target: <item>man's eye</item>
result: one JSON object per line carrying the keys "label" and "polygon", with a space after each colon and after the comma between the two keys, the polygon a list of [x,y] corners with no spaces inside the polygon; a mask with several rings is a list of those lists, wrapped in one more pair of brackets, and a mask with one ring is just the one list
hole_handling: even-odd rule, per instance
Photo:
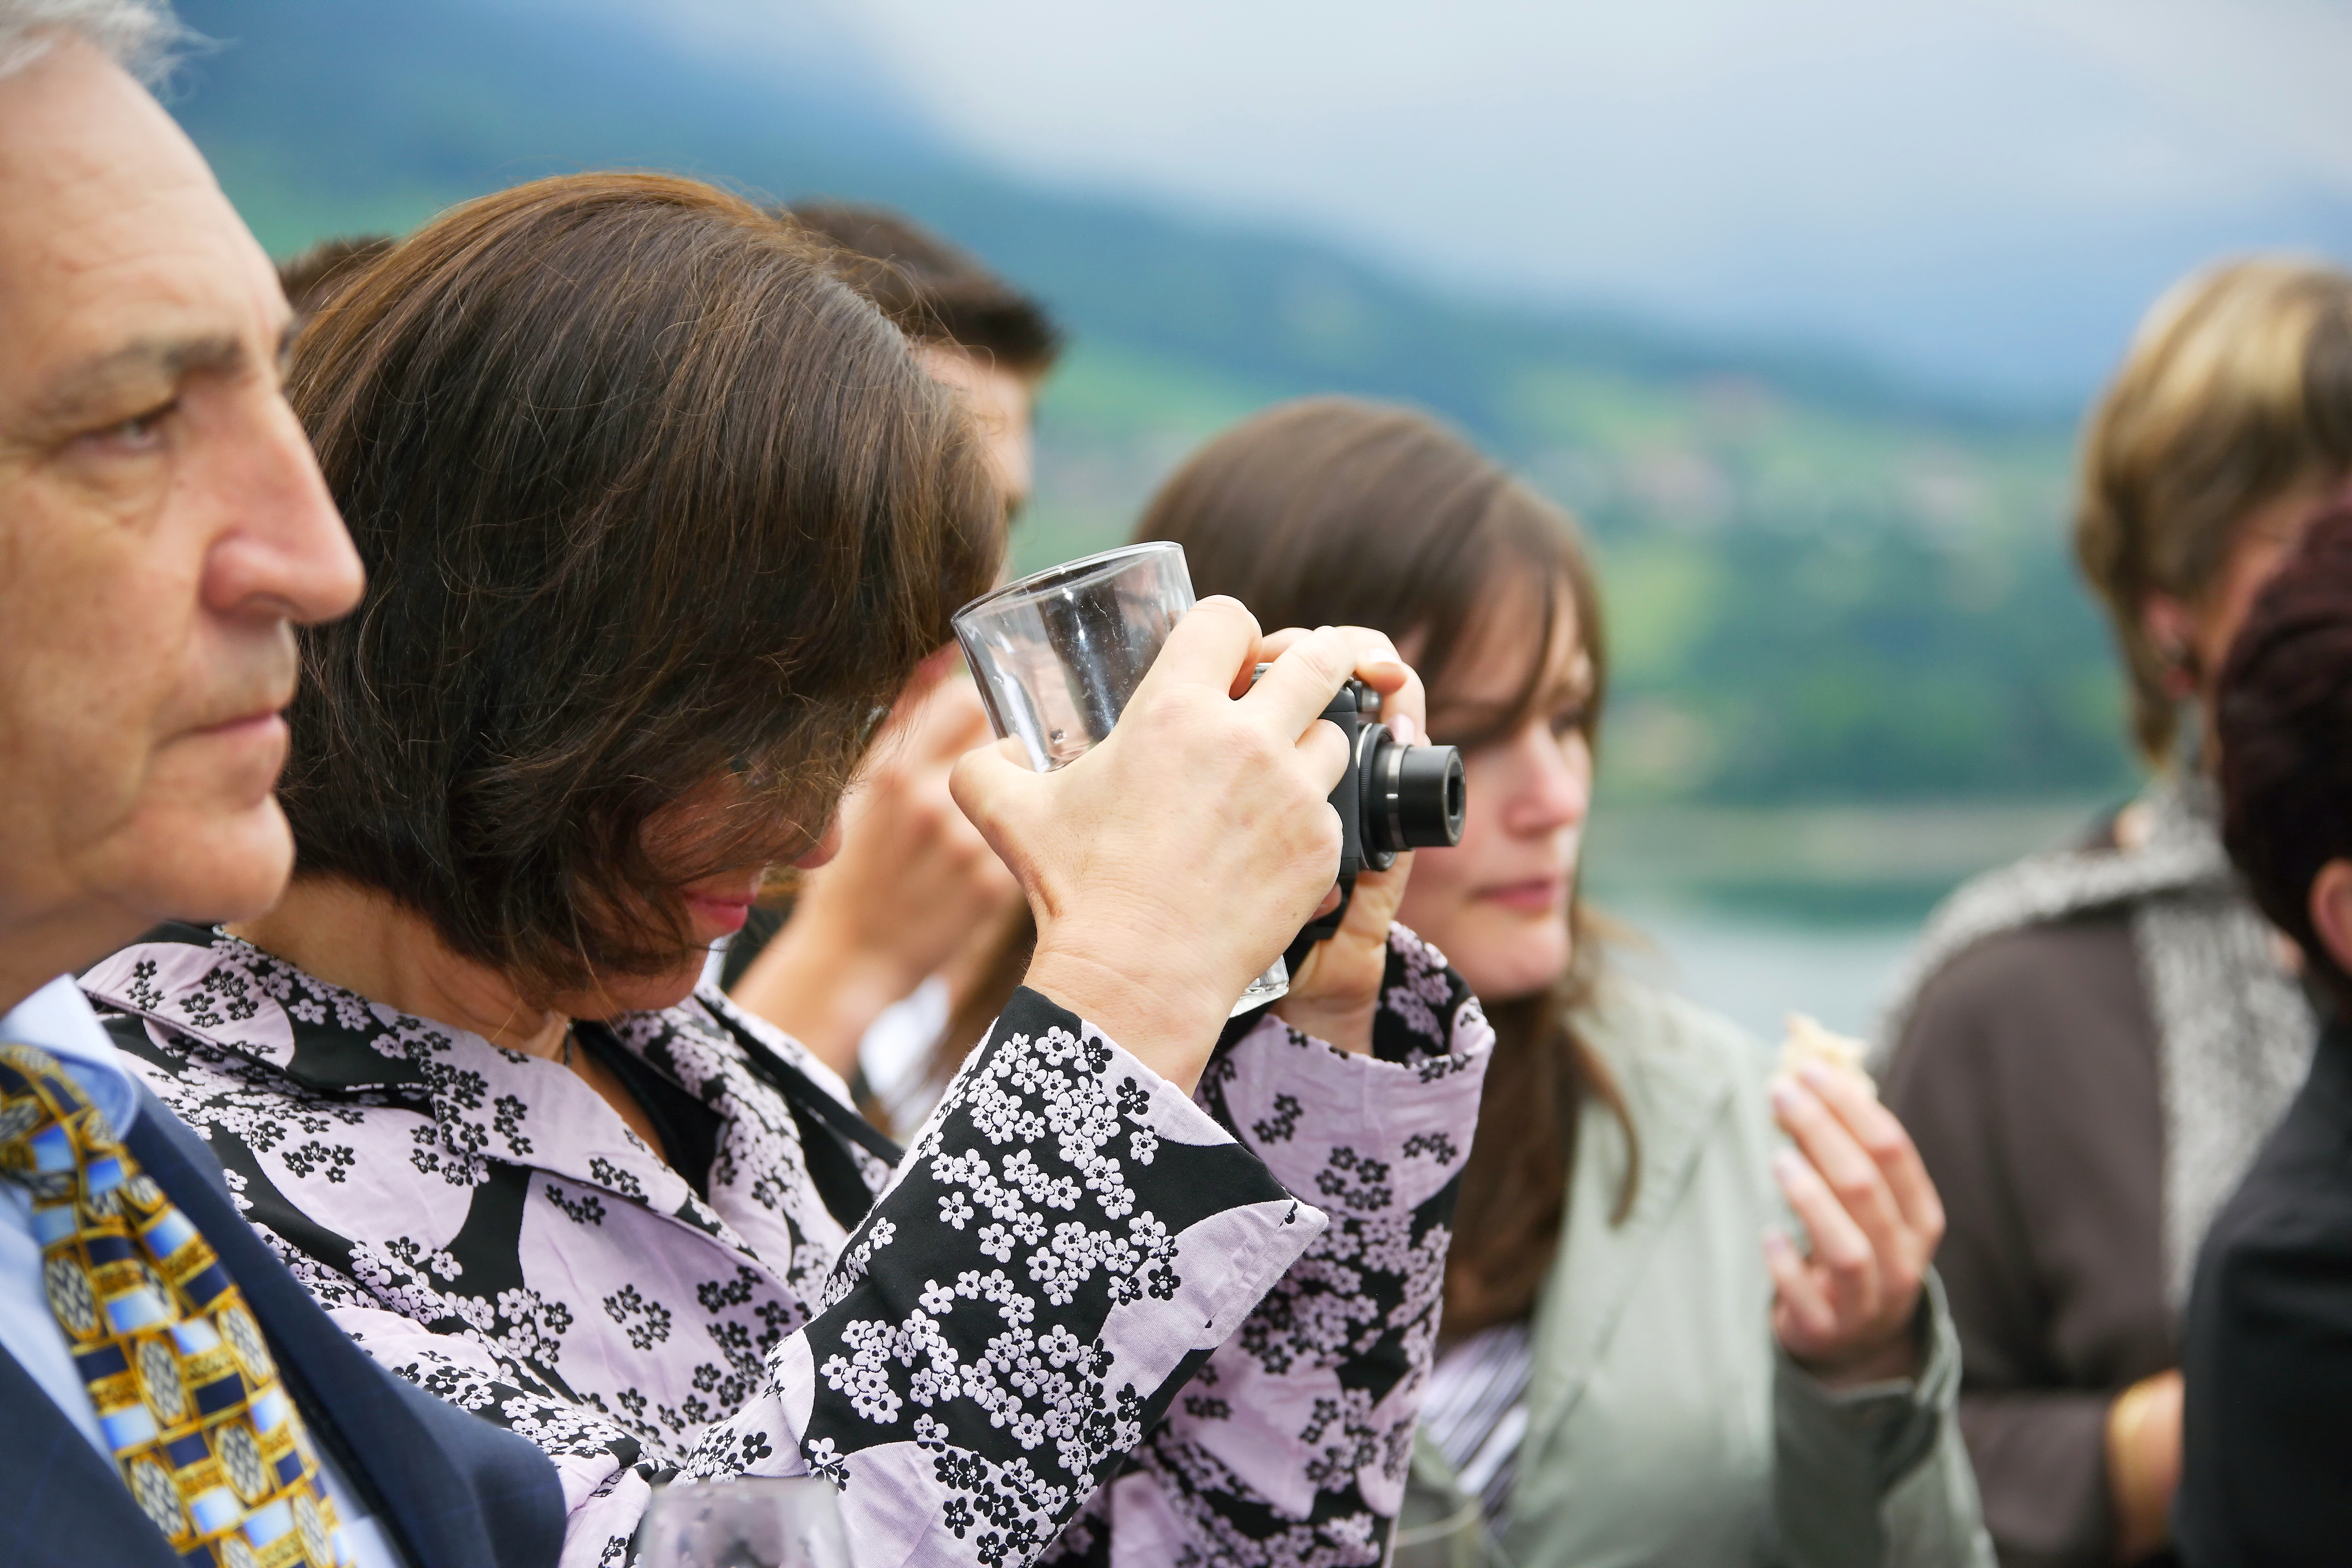
{"label": "man's eye", "polygon": [[113,424],[88,433],[83,439],[117,452],[142,453],[159,448],[164,438],[163,425],[178,405],[173,401]]}

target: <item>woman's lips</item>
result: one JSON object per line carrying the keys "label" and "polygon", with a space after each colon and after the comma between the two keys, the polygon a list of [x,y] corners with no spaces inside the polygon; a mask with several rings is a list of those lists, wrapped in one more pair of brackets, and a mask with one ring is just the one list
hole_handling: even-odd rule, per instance
{"label": "woman's lips", "polygon": [[280,739],[287,733],[287,728],[278,709],[267,709],[205,727],[194,732],[203,736],[236,742]]}
{"label": "woman's lips", "polygon": [[745,923],[753,901],[751,897],[724,897],[698,893],[687,893],[686,901],[698,918],[722,933],[740,931]]}
{"label": "woman's lips", "polygon": [[1564,894],[1564,879],[1540,878],[1518,882],[1497,885],[1479,891],[1477,898],[1517,911],[1532,914],[1549,913],[1559,907]]}

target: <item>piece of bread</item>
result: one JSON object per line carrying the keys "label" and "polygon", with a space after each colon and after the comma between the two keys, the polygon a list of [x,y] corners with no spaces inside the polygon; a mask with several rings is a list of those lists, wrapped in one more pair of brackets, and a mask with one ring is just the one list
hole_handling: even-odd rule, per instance
{"label": "piece of bread", "polygon": [[1851,1072],[1870,1082],[1864,1065],[1866,1047],[1864,1042],[1830,1031],[1809,1015],[1791,1013],[1786,1018],[1787,1034],[1780,1050],[1778,1071],[1791,1076],[1809,1062]]}

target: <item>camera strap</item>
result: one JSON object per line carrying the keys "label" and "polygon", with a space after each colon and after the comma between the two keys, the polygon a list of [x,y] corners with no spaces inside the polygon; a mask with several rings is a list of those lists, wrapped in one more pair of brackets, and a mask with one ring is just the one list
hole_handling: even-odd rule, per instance
{"label": "camera strap", "polygon": [[1294,973],[1314,943],[1334,937],[1342,924],[1350,906],[1358,872],[1342,869],[1336,879],[1339,890],[1339,900],[1331,910],[1303,928],[1286,952],[1286,961]]}
{"label": "camera strap", "polygon": [[[713,1008],[713,1014],[743,1049],[743,1058],[758,1079],[782,1095],[802,1127],[814,1121],[844,1142],[854,1142],[887,1166],[896,1167],[907,1154],[885,1131],[831,1096],[805,1072],[786,1060],[774,1048],[722,1011]],[[834,1208],[829,1194],[824,1208]]]}

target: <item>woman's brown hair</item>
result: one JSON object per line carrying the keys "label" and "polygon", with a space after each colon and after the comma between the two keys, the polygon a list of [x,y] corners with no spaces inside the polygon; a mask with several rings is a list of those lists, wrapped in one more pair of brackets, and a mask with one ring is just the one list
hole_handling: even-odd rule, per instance
{"label": "woman's brown hair", "polygon": [[[879,710],[949,633],[951,610],[989,584],[1002,551],[1002,508],[953,396],[920,371],[899,332],[828,270],[821,247],[752,205],[694,181],[650,174],[595,174],[541,180],[455,208],[396,246],[342,287],[299,339],[289,390],[369,573],[365,600],[345,621],[302,631],[303,671],[283,790],[302,876],[335,876],[382,891],[425,916],[450,948],[546,995],[593,987],[599,975],[661,971],[689,951],[679,888],[698,877],[793,858],[823,830]],[[688,845],[647,842],[662,808],[688,799],[725,801],[718,826]]]}
{"label": "woman's brown hair", "polygon": [[2331,483],[2352,470],[2352,276],[2324,264],[2254,258],[2194,275],[2170,289],[2149,311],[2085,427],[2075,509],[2074,547],[2081,568],[2109,612],[2129,679],[2133,738],[2148,762],[2164,764],[2174,746],[2179,700],[2168,686],[2179,653],[2156,646],[2142,619],[2151,594],[2196,604],[2215,583],[2247,515],[2302,487]]}
{"label": "woman's brown hair", "polygon": [[[1412,651],[1438,710],[1450,678],[1517,583],[1540,594],[1541,632],[1529,639],[1517,710],[1477,734],[1434,737],[1471,746],[1519,727],[1544,695],[1554,628],[1570,613],[1592,667],[1593,694],[1583,721],[1590,741],[1597,726],[1607,668],[1596,589],[1574,521],[1434,420],[1411,410],[1337,397],[1288,403],[1243,423],[1202,447],[1161,487],[1136,530],[1136,538],[1182,543],[1196,592],[1236,596],[1267,626],[1347,624],[1378,628]],[[1449,1337],[1528,1314],[1555,1253],[1564,1215],[1580,1115],[1588,1099],[1607,1106],[1633,1141],[1626,1104],[1602,1063],[1575,1033],[1570,1016],[1594,968],[1593,943],[1572,903],[1579,958],[1547,991],[1486,1006],[1498,1036],[1460,1194],[1445,1279],[1444,1323]],[[1632,1165],[1619,1201],[1620,1217],[1632,1199]]]}

